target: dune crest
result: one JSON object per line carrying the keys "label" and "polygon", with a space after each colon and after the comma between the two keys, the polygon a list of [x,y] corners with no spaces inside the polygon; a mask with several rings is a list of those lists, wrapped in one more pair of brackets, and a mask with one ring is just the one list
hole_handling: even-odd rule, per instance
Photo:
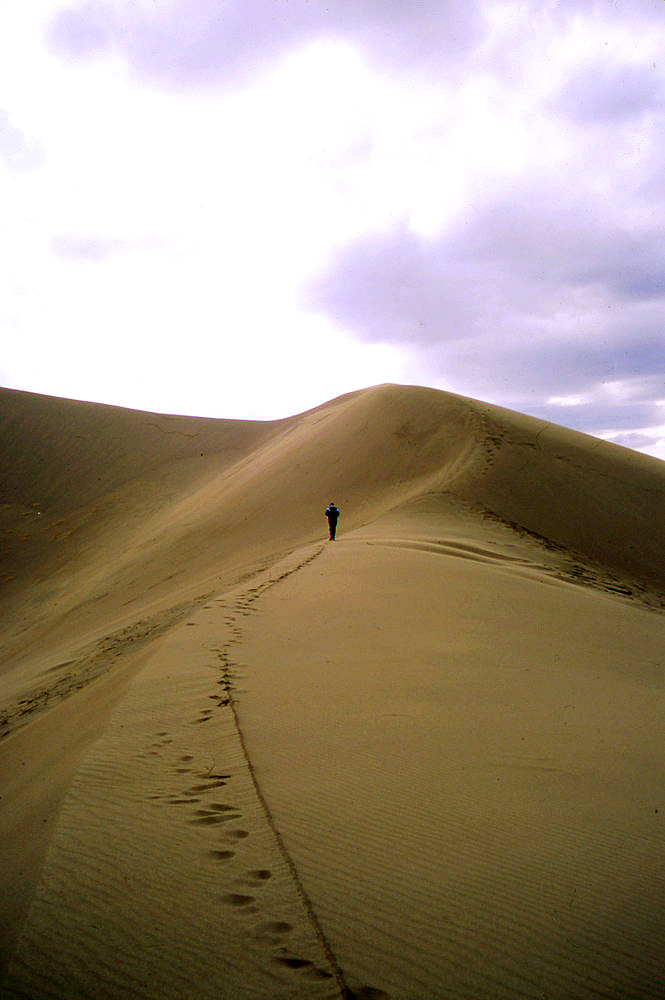
{"label": "dune crest", "polygon": [[[4,996],[216,996],[389,997],[653,996],[665,972],[658,943],[665,928],[656,904],[662,869],[661,740],[665,587],[664,463],[527,416],[435,390],[381,385],[338,398],[303,414],[272,422],[212,420],[159,415],[0,390],[0,453],[2,457],[0,583],[5,623],[0,651],[0,755],[4,772],[0,838],[6,847],[0,925]],[[342,510],[337,542],[327,544],[323,509],[333,499]],[[639,947],[642,964],[612,959]]]}

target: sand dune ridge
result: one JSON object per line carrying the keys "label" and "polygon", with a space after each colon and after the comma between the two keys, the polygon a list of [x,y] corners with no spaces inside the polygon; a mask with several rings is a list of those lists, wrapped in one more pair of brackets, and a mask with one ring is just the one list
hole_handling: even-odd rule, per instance
{"label": "sand dune ridge", "polygon": [[[417,387],[381,386],[356,392],[285,420],[264,423],[161,416],[2,390],[0,394],[2,643],[0,664],[2,793],[0,835],[5,850],[0,937],[5,996],[166,996],[427,998],[657,997],[662,983],[662,816],[663,629],[665,464],[551,424],[462,397]],[[343,511],[337,543],[327,545],[323,507],[333,498]]]}

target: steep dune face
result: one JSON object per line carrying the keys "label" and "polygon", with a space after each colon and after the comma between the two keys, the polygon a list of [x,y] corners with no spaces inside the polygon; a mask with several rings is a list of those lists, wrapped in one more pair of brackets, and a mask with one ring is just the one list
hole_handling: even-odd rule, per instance
{"label": "steep dune face", "polygon": [[665,499],[665,462],[549,423],[475,402],[474,407],[480,418],[483,458],[465,482],[459,484],[459,495],[481,503],[501,520],[565,548],[630,581],[662,594],[665,581],[661,556],[665,543],[665,520],[662,516]]}

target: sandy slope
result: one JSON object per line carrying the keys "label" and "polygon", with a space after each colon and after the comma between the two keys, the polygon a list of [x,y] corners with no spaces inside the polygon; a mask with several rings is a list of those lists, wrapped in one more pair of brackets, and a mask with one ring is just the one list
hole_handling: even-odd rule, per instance
{"label": "sandy slope", "polygon": [[238,654],[239,717],[265,794],[351,989],[369,985],[393,997],[657,997],[663,986],[663,801],[665,770],[662,755],[663,619],[647,609],[554,579],[532,567],[519,547],[503,548],[475,533],[443,542],[426,535],[416,519],[396,538],[353,532],[259,601]]}
{"label": "sandy slope", "polygon": [[[342,397],[303,415],[272,423],[200,420],[147,414],[1,391],[3,633],[0,676],[3,878],[0,919],[7,997],[307,997],[662,996],[665,967],[662,957],[663,787],[663,463],[536,420],[433,390],[386,386]],[[322,508],[332,498],[344,510],[338,543],[326,544]]]}

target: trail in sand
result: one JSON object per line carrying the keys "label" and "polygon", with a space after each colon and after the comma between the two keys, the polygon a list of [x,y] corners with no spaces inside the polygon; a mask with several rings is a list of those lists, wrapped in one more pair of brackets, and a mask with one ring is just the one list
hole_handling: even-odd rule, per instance
{"label": "trail in sand", "polygon": [[37,889],[0,995],[79,998],[269,996],[280,989],[290,996],[330,998],[347,995],[344,981],[260,789],[234,711],[231,654],[242,632],[242,623],[260,594],[309,562],[321,551],[319,547],[258,577],[250,587],[215,599],[161,641],[123,698],[103,734],[85,758],[63,804]]}

